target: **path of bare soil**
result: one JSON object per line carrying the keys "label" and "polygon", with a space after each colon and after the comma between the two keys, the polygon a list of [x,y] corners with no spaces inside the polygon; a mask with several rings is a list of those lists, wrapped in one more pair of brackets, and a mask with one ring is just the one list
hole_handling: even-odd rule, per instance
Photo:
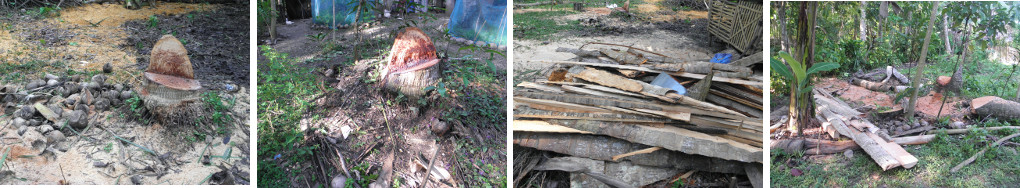
{"label": "path of bare soil", "polygon": [[[400,19],[389,19],[364,24],[362,45],[356,47],[358,34],[353,27],[334,31],[319,29],[309,20],[296,20],[291,24],[278,27],[281,38],[271,47],[298,60],[304,66],[314,67],[325,90],[301,124],[308,138],[305,143],[309,145],[319,144],[318,154],[309,162],[294,164],[291,169],[301,169],[301,177],[290,182],[294,186],[320,186],[332,177],[321,177],[342,173],[337,153],[343,156],[348,169],[363,163],[370,167],[367,171],[372,174],[379,174],[389,152],[393,153],[393,180],[399,181],[402,186],[417,186],[423,183],[424,167],[417,166],[417,162],[425,163],[438,150],[435,166],[453,173],[453,177],[438,183],[434,180],[428,187],[478,187],[495,186],[507,176],[503,170],[506,165],[506,121],[485,118],[472,110],[481,109],[486,105],[498,105],[501,112],[505,116],[505,108],[506,58],[496,54],[492,61],[497,70],[496,82],[487,85],[471,84],[463,90],[449,91],[450,97],[442,97],[432,94],[422,100],[425,104],[382,91],[373,83],[367,83],[376,67],[387,55],[397,30],[415,17]],[[487,59],[491,54],[481,51],[457,50],[464,46],[451,41],[440,32],[450,18],[442,16],[431,22],[421,22],[419,26],[432,38],[438,52],[452,59]],[[308,36],[326,33],[325,40],[339,41],[341,51],[323,50],[324,45]],[[448,72],[443,75],[458,80],[452,68],[461,60],[446,60],[442,65]],[[451,132],[444,135],[433,134],[430,128],[440,124],[451,126]],[[354,61],[354,48],[361,48],[360,52],[370,54],[359,61]],[[352,133],[345,139],[342,134],[343,127],[350,128]],[[458,113],[472,113],[463,119],[456,118]],[[479,103],[470,102],[472,97],[483,97]]]}

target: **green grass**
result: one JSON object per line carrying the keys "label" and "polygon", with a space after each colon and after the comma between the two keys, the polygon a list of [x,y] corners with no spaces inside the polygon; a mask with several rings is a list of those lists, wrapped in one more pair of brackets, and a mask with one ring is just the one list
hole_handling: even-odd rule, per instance
{"label": "green grass", "polygon": [[315,146],[300,147],[300,142],[304,136],[297,126],[301,118],[311,105],[310,101],[316,91],[314,83],[315,77],[310,73],[310,67],[295,66],[287,54],[279,53],[267,46],[260,46],[262,52],[268,61],[259,66],[257,93],[258,97],[258,152],[259,163],[258,161],[259,184],[269,187],[283,187],[288,186],[290,181],[298,172],[284,170],[285,166],[278,165],[273,161],[280,159],[290,162],[300,162],[308,158]]}
{"label": "green grass", "polygon": [[571,20],[564,23],[557,23],[553,18],[576,13],[575,11],[557,10],[552,11],[529,12],[523,13],[515,13],[513,23],[515,25],[514,32],[515,39],[526,40],[542,40],[549,39],[554,34],[569,30],[575,30],[580,29],[579,21],[575,20]]}
{"label": "green grass", "polygon": [[[773,187],[876,187],[880,186],[895,187],[995,187],[1003,185],[1017,185],[1020,181],[1020,155],[1016,155],[1001,146],[990,149],[982,156],[956,173],[949,173],[950,169],[992,143],[985,137],[993,135],[999,138],[1017,132],[1013,130],[1003,130],[1001,131],[976,131],[963,135],[947,135],[939,132],[936,139],[929,143],[921,145],[910,145],[903,148],[919,159],[918,165],[910,169],[899,167],[883,172],[863,150],[855,150],[853,158],[847,158],[842,154],[833,155],[829,158],[805,160],[802,153],[791,153],[778,150],[772,150],[771,178]],[[784,163],[791,159],[801,162],[796,168],[803,171],[803,175],[795,177],[791,175],[791,169]],[[992,119],[977,126],[1005,126],[1011,123]],[[1020,139],[1015,138],[1010,140],[1017,143]]]}

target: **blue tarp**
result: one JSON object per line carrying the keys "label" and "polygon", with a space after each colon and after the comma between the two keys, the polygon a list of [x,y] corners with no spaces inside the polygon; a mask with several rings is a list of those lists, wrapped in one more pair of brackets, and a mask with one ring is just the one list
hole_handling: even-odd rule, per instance
{"label": "blue tarp", "polygon": [[[312,9],[313,23],[325,25],[333,27],[350,24],[355,21],[356,13],[357,0],[312,0],[311,9]],[[373,19],[375,15],[367,6],[366,8],[362,8],[361,20],[362,22]]]}
{"label": "blue tarp", "polygon": [[506,45],[507,35],[506,31],[507,29],[507,0],[457,0],[452,13],[450,17],[450,21],[448,25],[449,33],[453,36],[475,41],[483,41],[487,43],[495,43],[501,45]]}

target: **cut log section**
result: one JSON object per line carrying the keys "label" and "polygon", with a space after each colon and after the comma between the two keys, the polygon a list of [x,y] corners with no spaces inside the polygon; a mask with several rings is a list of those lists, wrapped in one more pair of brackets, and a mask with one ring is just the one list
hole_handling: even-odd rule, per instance
{"label": "cut log section", "polygon": [[978,98],[972,100],[971,107],[972,112],[979,115],[984,116],[988,116],[988,115],[999,118],[1010,119],[1020,118],[1020,103],[1013,101],[1006,100],[995,96],[986,96]]}
{"label": "cut log section", "polygon": [[867,81],[869,80],[858,79],[854,79],[852,84],[863,87],[867,89],[875,91],[884,92],[893,90],[893,87],[883,85],[882,83]]}
{"label": "cut log section", "polygon": [[844,105],[839,99],[831,98],[827,98],[823,91],[816,89],[814,91],[815,96],[816,110],[819,114],[818,116],[831,125],[831,127],[841,134],[850,138],[859,146],[884,170],[891,169],[900,166],[907,168],[913,167],[917,161],[915,157],[905,151],[902,147],[883,138],[876,134],[877,128],[866,120],[862,120],[857,117],[860,113],[847,106],[842,106]]}

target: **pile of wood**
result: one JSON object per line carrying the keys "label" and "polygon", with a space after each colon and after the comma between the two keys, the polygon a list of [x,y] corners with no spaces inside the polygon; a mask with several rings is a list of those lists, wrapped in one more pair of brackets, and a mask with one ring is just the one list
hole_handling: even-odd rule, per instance
{"label": "pile of wood", "polygon": [[918,159],[907,152],[889,136],[887,132],[882,131],[869,121],[861,117],[864,114],[854,109],[839,99],[829,95],[824,91],[817,89],[813,91],[815,98],[817,117],[823,123],[821,127],[833,137],[837,138],[842,135],[850,138],[870,156],[884,170],[890,169],[901,166],[905,168],[911,168],[917,163]]}
{"label": "pile of wood", "polygon": [[[572,172],[571,185],[604,187],[608,184],[616,187],[643,186],[662,181],[678,181],[677,175],[695,171],[731,174],[746,174],[755,187],[760,187],[762,160],[762,82],[748,79],[753,72],[745,66],[761,62],[760,54],[756,62],[737,64],[718,64],[695,60],[677,59],[634,48],[624,49],[602,49],[595,51],[560,48],[579,55],[572,61],[537,61],[557,64],[545,81],[519,83],[514,91],[514,119],[512,124],[515,145],[569,155],[529,164],[524,172],[515,173],[520,178],[532,170],[555,170]],[[648,81],[660,74],[667,75],[689,89],[685,95],[680,95],[677,91],[652,84]]]}

